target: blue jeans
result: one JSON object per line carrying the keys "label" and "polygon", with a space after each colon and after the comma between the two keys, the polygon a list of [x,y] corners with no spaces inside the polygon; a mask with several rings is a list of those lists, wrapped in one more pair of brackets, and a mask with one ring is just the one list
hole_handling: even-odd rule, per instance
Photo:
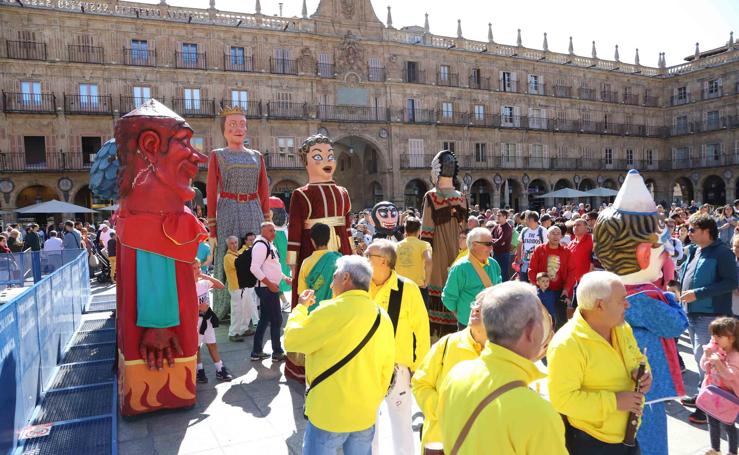
{"label": "blue jeans", "polygon": [[322,430],[314,426],[309,420],[306,426],[303,443],[303,455],[336,455],[339,448],[342,448],[344,455],[371,455],[372,451],[372,442],[374,435],[375,429],[374,425],[367,429],[362,431],[343,433],[336,433]]}
{"label": "blue jeans", "polygon": [[494,258],[501,268],[501,272],[502,282],[508,281],[510,277],[510,253],[494,253]]}
{"label": "blue jeans", "polygon": [[272,349],[273,355],[285,353],[281,347],[280,334],[282,322],[282,314],[279,293],[271,292],[267,287],[254,287],[260,302],[259,313],[259,320],[254,337],[252,353],[257,354],[263,352],[263,337],[269,324],[270,330]]}
{"label": "blue jeans", "polygon": [[699,379],[697,388],[700,389],[704,379],[704,372],[700,367],[700,360],[703,354],[703,345],[708,344],[711,340],[711,335],[709,329],[709,325],[717,316],[712,315],[694,314],[688,314],[688,318],[689,324],[688,329],[689,335],[693,349],[695,360],[698,366]]}

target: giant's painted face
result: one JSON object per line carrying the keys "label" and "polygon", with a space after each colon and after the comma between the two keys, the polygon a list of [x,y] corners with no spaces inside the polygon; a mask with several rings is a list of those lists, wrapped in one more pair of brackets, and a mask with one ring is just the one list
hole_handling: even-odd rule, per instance
{"label": "giant's painted face", "polygon": [[156,177],[176,192],[183,202],[190,200],[196,195],[191,186],[191,181],[197,175],[199,162],[204,164],[207,160],[205,156],[197,151],[191,144],[192,130],[188,128],[182,127],[170,138],[167,153],[157,153],[157,160],[154,164],[154,170]]}
{"label": "giant's painted face", "polygon": [[399,213],[397,207],[392,203],[388,201],[383,201],[376,204],[373,208],[371,214],[372,220],[375,226],[381,231],[393,232],[397,229],[399,220]]}
{"label": "giant's painted face", "polygon": [[229,145],[232,144],[243,144],[246,137],[247,127],[246,117],[241,114],[231,114],[226,116],[224,123],[224,137]]}
{"label": "giant's painted face", "polygon": [[306,168],[310,183],[315,183],[332,181],[336,166],[336,159],[332,145],[325,143],[318,143],[311,146],[306,156]]}

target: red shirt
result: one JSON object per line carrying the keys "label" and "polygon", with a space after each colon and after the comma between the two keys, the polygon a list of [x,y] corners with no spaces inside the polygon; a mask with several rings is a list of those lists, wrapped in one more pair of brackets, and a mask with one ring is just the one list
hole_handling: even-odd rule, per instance
{"label": "red shirt", "polygon": [[560,291],[564,289],[570,291],[574,284],[571,278],[573,274],[572,267],[571,252],[563,247],[553,248],[547,243],[536,246],[533,252],[529,265],[528,273],[529,283],[536,284],[536,275],[541,272],[546,272],[550,278],[550,282],[549,289]]}
{"label": "red shirt", "polygon": [[[580,239],[575,238],[565,247],[570,251],[571,255],[570,259],[572,263],[572,280],[571,280],[573,287],[582,277],[582,276],[590,271],[593,247],[592,235],[587,233]],[[570,294],[571,296],[572,289],[570,289]]]}

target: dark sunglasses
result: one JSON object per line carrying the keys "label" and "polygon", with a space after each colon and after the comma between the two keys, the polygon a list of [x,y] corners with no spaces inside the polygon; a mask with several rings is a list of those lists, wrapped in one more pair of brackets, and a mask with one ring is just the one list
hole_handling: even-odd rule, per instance
{"label": "dark sunglasses", "polygon": [[495,243],[491,241],[487,242],[478,241],[474,241],[474,243],[480,244],[484,245],[488,247],[492,247],[494,244]]}
{"label": "dark sunglasses", "polygon": [[692,227],[690,227],[689,229],[688,227],[688,232],[690,233],[694,233],[696,229]]}

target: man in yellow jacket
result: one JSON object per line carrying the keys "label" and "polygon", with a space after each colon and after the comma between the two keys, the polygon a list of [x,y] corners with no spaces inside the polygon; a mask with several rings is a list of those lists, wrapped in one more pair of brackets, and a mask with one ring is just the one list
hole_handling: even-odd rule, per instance
{"label": "man in yellow jacket", "polygon": [[[533,362],[541,358],[551,334],[551,320],[537,297],[534,286],[516,281],[509,281],[484,290],[480,295],[483,323],[489,340],[478,359],[462,361],[451,370],[441,385],[437,414],[440,420],[444,450],[448,455],[457,446],[459,455],[495,454],[500,455],[567,455],[562,419],[552,406],[526,385],[544,377]],[[495,391],[514,381],[521,381],[518,385],[506,391],[484,407],[475,419],[471,420],[474,410]],[[466,435],[461,432],[470,420],[470,429]]]}
{"label": "man in yellow jacket", "polygon": [[332,289],[333,299],[324,301],[308,315],[308,308],[313,302],[313,290],[307,290],[300,296],[299,303],[293,310],[287,322],[284,343],[287,351],[305,353],[306,382],[310,388],[316,378],[357,348],[370,331],[379,316],[379,325],[367,342],[351,360],[309,391],[306,398],[305,413],[308,419],[303,442],[303,455],[334,453],[341,447],[345,453],[370,453],[378,408],[388,389],[393,371],[395,355],[392,323],[384,310],[372,301],[368,293],[372,272],[367,259],[355,256],[344,256],[337,261],[337,268],[333,276]]}
{"label": "man in yellow jacket", "polygon": [[439,448],[442,444],[441,430],[437,409],[439,398],[439,389],[443,381],[451,369],[457,364],[465,360],[470,360],[478,358],[487,340],[485,330],[482,322],[479,301],[472,307],[467,328],[461,331],[446,335],[433,345],[418,367],[412,378],[411,384],[414,396],[424,416],[424,420],[422,432],[422,447]]}
{"label": "man in yellow jacket", "polygon": [[548,388],[551,401],[555,409],[568,419],[568,442],[571,455],[601,454],[608,455],[628,455],[633,453],[634,448],[623,445],[629,412],[641,414],[644,394],[649,390],[652,381],[648,366],[640,384],[639,391],[635,392],[635,380],[639,365],[643,358],[631,328],[624,320],[624,314],[628,306],[626,298],[627,292],[619,277],[611,272],[599,271],[585,274],[578,285],[577,296],[578,307],[573,318],[562,327],[554,337],[548,349]]}
{"label": "man in yellow jacket", "polygon": [[[396,244],[392,241],[379,239],[374,241],[366,250],[365,255],[369,260],[373,271],[370,287],[370,295],[375,302],[387,312],[393,324],[395,335],[395,366],[394,381],[388,393],[386,400],[392,431],[394,452],[398,454],[411,454],[414,450],[412,423],[412,401],[410,380],[413,373],[430,348],[430,328],[426,307],[419,288],[412,280],[399,276],[395,271],[397,256]],[[379,427],[375,432],[375,439],[373,443],[373,453],[379,454]]]}

